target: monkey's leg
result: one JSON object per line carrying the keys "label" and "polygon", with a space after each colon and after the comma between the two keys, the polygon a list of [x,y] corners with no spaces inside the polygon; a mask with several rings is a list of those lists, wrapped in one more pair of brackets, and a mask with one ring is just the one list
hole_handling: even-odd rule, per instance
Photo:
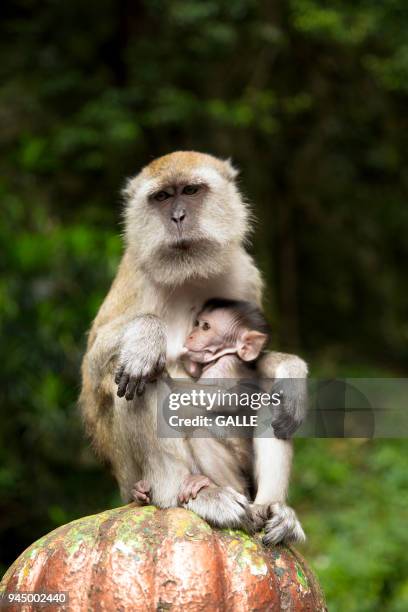
{"label": "monkey's leg", "polygon": [[207,476],[213,481],[211,485],[200,490],[195,499],[190,499],[183,506],[195,512],[213,526],[229,528],[241,528],[253,533],[253,523],[248,499],[245,494],[246,490],[246,479],[242,473],[245,461],[237,459],[236,452],[228,446],[220,441],[211,437],[194,437],[187,440],[197,469],[191,471]]}
{"label": "monkey's leg", "polygon": [[[146,479],[141,478],[142,474],[140,469],[135,463],[131,454],[130,454],[125,458],[117,455],[113,457],[113,472],[119,487],[121,497],[124,503],[129,503],[135,501],[142,501],[136,499],[135,494],[136,485]],[[121,441],[126,445],[126,439]],[[151,499],[149,501],[143,503],[151,503]]]}
{"label": "monkey's leg", "polygon": [[182,504],[178,501],[179,492],[185,481],[194,471],[194,460],[189,454],[189,446],[181,439],[165,440],[161,439],[161,445],[149,451],[149,460],[143,472],[143,478],[151,483],[151,502],[161,508],[176,507],[180,505],[193,511],[214,526],[220,527],[241,528],[245,529],[249,532],[253,532],[253,523],[248,498],[228,485],[224,487],[211,485],[203,488],[197,493],[197,497]]}
{"label": "monkey's leg", "polygon": [[[177,498],[185,480],[190,474],[184,465],[169,461],[164,469],[156,470],[152,480],[151,497],[151,502],[161,508],[175,507],[180,506],[193,511],[213,526],[229,528],[241,528],[251,533],[254,531],[252,517],[248,499],[231,487],[206,486],[198,492],[196,498],[190,498],[187,503],[180,503]],[[151,464],[148,471],[153,469]]]}

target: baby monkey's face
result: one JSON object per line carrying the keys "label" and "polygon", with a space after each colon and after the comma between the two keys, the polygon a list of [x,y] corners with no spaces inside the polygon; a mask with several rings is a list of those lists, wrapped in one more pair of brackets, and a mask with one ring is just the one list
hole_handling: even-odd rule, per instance
{"label": "baby monkey's face", "polygon": [[196,352],[207,352],[212,354],[221,348],[230,348],[233,344],[232,334],[234,325],[233,315],[225,309],[220,309],[209,312],[203,311],[198,315],[193,328],[186,340],[185,346],[189,351]]}
{"label": "baby monkey's face", "polygon": [[251,330],[241,323],[234,312],[224,308],[220,308],[209,311],[203,311],[198,315],[193,328],[185,342],[185,348],[192,360],[196,362],[205,364],[222,355],[234,353],[243,361],[252,361],[258,357],[267,339],[266,335],[257,331]]}

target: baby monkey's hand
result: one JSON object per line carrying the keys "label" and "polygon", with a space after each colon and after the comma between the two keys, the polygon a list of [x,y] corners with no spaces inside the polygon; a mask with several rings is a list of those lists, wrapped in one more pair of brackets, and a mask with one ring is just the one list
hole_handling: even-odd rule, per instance
{"label": "baby monkey's hand", "polygon": [[151,487],[150,483],[145,480],[138,480],[134,485],[131,492],[134,500],[141,505],[150,504],[151,502]]}
{"label": "baby monkey's hand", "polygon": [[192,498],[194,500],[201,489],[209,486],[214,484],[209,478],[201,474],[189,474],[184,480],[180,488],[178,496],[178,500],[180,504],[186,503]]}

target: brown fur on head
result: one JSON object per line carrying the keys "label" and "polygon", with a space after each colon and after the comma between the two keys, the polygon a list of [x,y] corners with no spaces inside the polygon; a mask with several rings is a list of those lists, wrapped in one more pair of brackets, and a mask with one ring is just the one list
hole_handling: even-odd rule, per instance
{"label": "brown fur on head", "polygon": [[180,151],[158,158],[145,167],[135,178],[129,180],[124,191],[126,202],[126,239],[129,250],[137,259],[143,270],[156,282],[167,285],[179,285],[189,279],[204,279],[222,272],[232,256],[234,249],[245,240],[249,224],[249,211],[240,194],[235,181],[237,172],[228,160],[222,160],[207,154],[188,151]]}

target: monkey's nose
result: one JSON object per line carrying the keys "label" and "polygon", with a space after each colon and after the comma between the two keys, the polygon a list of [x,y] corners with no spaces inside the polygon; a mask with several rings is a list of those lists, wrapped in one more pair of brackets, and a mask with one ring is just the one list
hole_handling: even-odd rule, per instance
{"label": "monkey's nose", "polygon": [[171,218],[178,226],[181,226],[184,219],[185,219],[186,213],[185,209],[181,208],[174,211],[173,212]]}

